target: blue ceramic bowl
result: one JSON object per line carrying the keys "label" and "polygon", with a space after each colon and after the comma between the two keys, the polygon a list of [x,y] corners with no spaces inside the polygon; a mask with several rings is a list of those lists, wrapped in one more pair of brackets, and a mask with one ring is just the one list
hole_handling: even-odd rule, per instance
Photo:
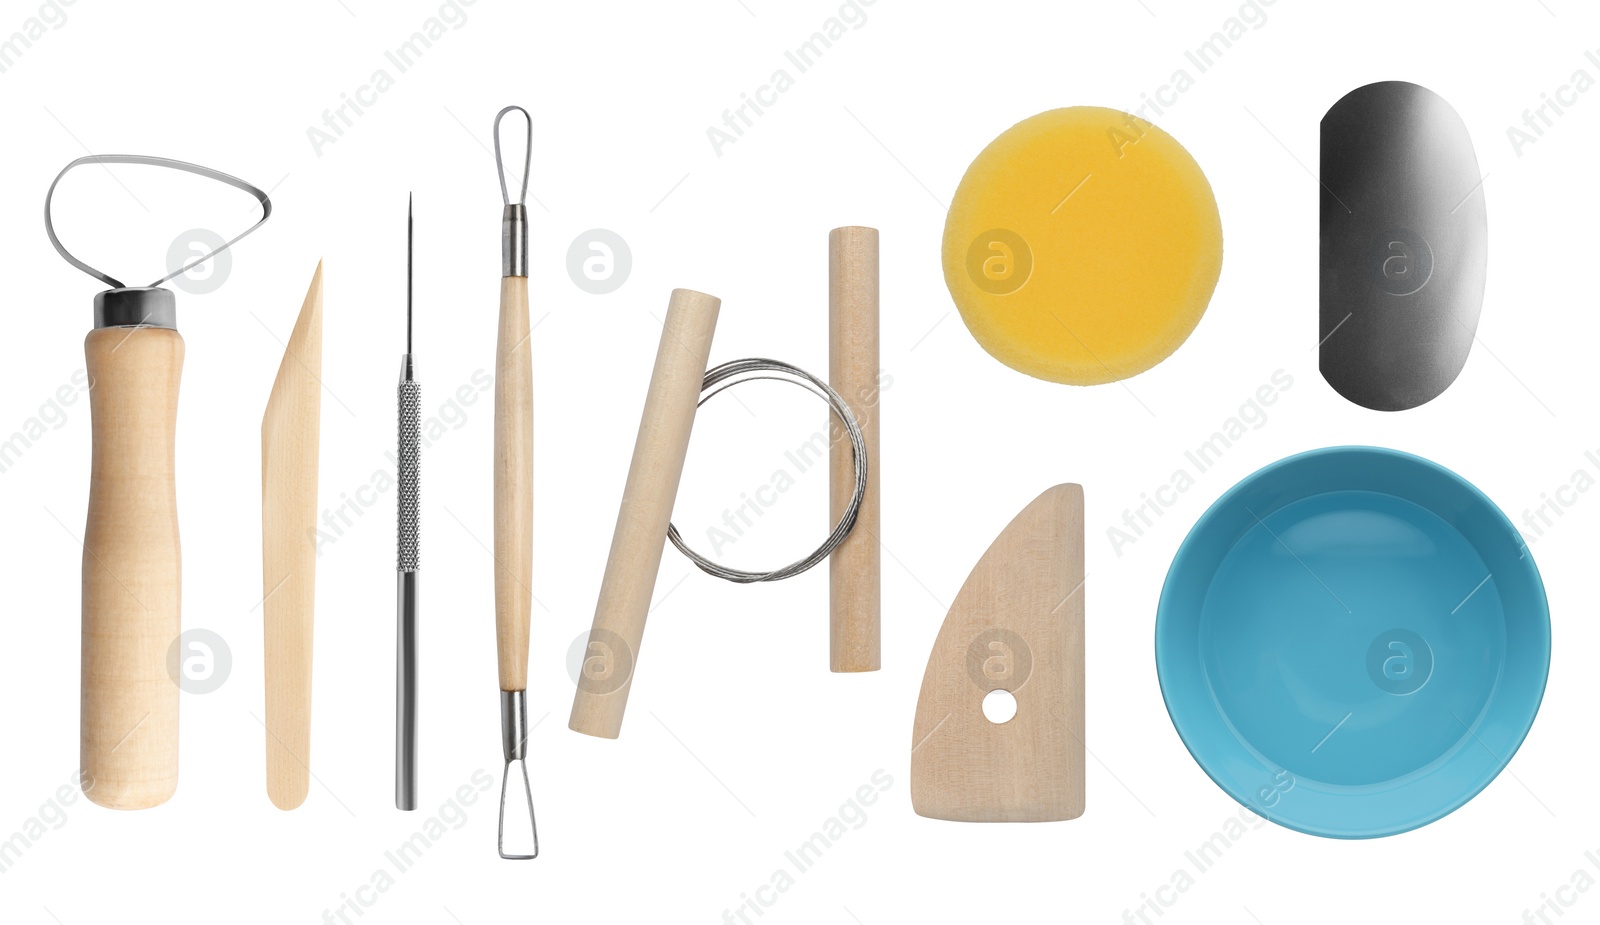
{"label": "blue ceramic bowl", "polygon": [[1420,827],[1461,807],[1495,778],[1523,742],[1540,705],[1549,669],[1550,629],[1546,596],[1532,557],[1512,524],[1486,496],[1453,472],[1422,458],[1379,447],[1334,447],[1291,456],[1257,471],[1224,494],[1196,523],[1175,557],[1162,591],[1156,625],[1156,658],[1162,693],[1176,730],[1199,765],[1229,796],[1276,823],[1307,833],[1340,838],[1382,837]]}

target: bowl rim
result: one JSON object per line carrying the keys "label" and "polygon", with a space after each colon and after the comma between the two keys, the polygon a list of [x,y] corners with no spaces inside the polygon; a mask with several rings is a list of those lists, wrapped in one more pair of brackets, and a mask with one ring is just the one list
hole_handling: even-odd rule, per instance
{"label": "bowl rim", "polygon": [[[1528,544],[1504,511],[1474,484],[1452,470],[1425,457],[1392,448],[1362,445],[1337,445],[1302,451],[1273,461],[1243,477],[1210,504],[1190,528],[1174,554],[1158,600],[1154,632],[1154,654],[1163,703],[1175,730],[1194,761],[1216,786],[1250,812],[1286,828],[1315,836],[1343,839],[1360,839],[1390,836],[1421,828],[1450,814],[1472,800],[1505,771],[1531,731],[1548,686],[1551,645],[1551,630],[1547,591]],[[1217,751],[1193,740],[1201,735],[1197,730],[1186,730],[1179,716],[1185,710],[1173,706],[1184,693],[1173,689],[1165,664],[1181,656],[1171,651],[1180,644],[1162,642],[1169,632],[1176,607],[1174,585],[1197,537],[1243,493],[1278,471],[1334,454],[1359,459],[1385,458],[1410,464],[1457,485],[1518,540],[1536,606],[1529,615],[1541,632],[1542,651],[1538,655],[1538,689],[1521,693],[1522,698],[1532,694],[1524,719],[1520,719],[1503,755],[1498,755],[1495,771],[1452,798],[1393,825],[1338,830],[1280,814],[1251,800],[1230,782],[1225,782],[1204,756]],[[1225,725],[1232,726],[1226,713],[1216,710]],[[1249,742],[1239,739],[1241,748],[1253,750]],[[1206,698],[1214,709],[1216,699]],[[1403,493],[1395,496],[1410,501]]]}

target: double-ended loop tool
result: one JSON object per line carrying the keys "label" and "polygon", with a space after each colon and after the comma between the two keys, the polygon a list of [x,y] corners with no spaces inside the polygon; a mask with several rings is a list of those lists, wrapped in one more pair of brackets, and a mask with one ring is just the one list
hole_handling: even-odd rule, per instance
{"label": "double-ended loop tool", "polygon": [[[528,652],[532,601],[533,453],[533,393],[528,294],[528,228],[525,202],[531,164],[532,124],[527,110],[508,105],[495,116],[493,135],[497,170],[504,206],[502,220],[502,269],[496,355],[494,459],[494,535],[496,632],[504,764],[497,839],[499,856],[506,859],[535,859],[539,853],[538,834],[526,761],[528,731],[526,697]],[[500,136],[501,119],[515,110],[528,122],[519,200],[511,202]],[[514,763],[520,769],[532,840],[530,852],[507,851],[505,835],[507,802]]]}

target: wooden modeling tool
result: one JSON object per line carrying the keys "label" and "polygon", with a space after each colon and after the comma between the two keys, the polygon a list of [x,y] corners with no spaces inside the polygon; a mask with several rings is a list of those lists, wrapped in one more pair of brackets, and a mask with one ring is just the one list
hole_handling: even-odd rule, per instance
{"label": "wooden modeling tool", "polygon": [[[538,834],[526,763],[527,727],[526,689],[532,595],[533,455],[533,395],[528,294],[528,256],[526,196],[531,154],[531,118],[522,107],[508,106],[498,113],[494,122],[495,153],[504,205],[502,223],[502,268],[496,360],[494,455],[494,536],[496,633],[504,763],[498,830],[498,852],[504,859],[532,859],[538,856]],[[500,141],[500,121],[513,110],[528,120],[520,199],[511,203]],[[507,798],[513,763],[521,770],[526,809],[533,838],[531,852],[507,851],[505,838]]]}
{"label": "wooden modeling tool", "polygon": [[[928,660],[915,714],[911,766],[911,796],[915,812],[926,817],[971,822],[1034,822],[1076,819],[1085,806],[1084,583],[1084,516],[1082,487],[1065,483],[1049,489],[1026,507],[999,535],[967,578],[941,627]],[[1015,715],[1001,724],[989,721],[982,704],[993,691],[1007,691],[1016,701]]]}
{"label": "wooden modeling tool", "polygon": [[720,306],[719,298],[680,288],[672,291],[592,627],[568,726],[576,732],[613,739],[619,735],[649,607],[667,537],[671,514],[681,477]]}
{"label": "wooden modeling tool", "polygon": [[1081,106],[1048,111],[1022,121],[997,137],[972,162],[955,192],[944,229],[942,260],[947,287],[969,330],[984,349],[1008,366],[1044,380],[1088,386],[1123,379],[1147,370],[1179,348],[1200,321],[1218,281],[1222,259],[1222,229],[1212,189],[1194,160],[1175,139],[1149,122],[1116,110]]}
{"label": "wooden modeling tool", "polygon": [[[851,534],[830,555],[830,670],[837,672],[876,671],[881,665],[880,517],[879,498],[883,468],[879,451],[879,232],[872,228],[855,226],[835,228],[829,235],[829,271],[830,385],[850,407],[861,431],[874,472],[861,499]],[[854,448],[838,418],[831,418],[830,499],[832,521],[845,516],[855,493]]]}
{"label": "wooden modeling tool", "polygon": [[287,345],[262,419],[262,517],[266,774],[268,796],[278,809],[293,810],[303,803],[309,789],[313,635],[315,592],[318,463],[320,438],[323,286],[322,266],[319,262]]}
{"label": "wooden modeling tool", "polygon": [[[84,342],[90,390],[93,443],[87,521],[83,539],[80,763],[84,791],[91,801],[112,809],[144,809],[164,803],[176,790],[178,770],[179,655],[181,571],[175,480],[175,429],[185,342],[176,330],[175,294],[159,285],[195,267],[248,235],[272,214],[268,194],[235,177],[185,162],[139,155],[89,155],[70,162],[50,185],[45,204],[45,229],[51,243],[66,262],[112,287],[94,297],[94,327]],[[51,205],[56,186],[75,167],[90,163],[143,165],[192,173],[247,192],[261,204],[261,219],[217,249],[175,269],[146,287],[129,287],[71,255],[54,232]]]}

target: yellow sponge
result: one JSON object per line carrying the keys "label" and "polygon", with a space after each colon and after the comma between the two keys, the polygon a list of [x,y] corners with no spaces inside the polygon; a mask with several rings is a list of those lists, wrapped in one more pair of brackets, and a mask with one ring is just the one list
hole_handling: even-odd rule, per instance
{"label": "yellow sponge", "polygon": [[1220,273],[1223,246],[1220,219],[1211,187],[1196,162],[1176,140],[1147,121],[1107,107],[1071,107],[1044,112],[1014,125],[988,145],[965,172],[948,213],[941,249],[946,284],[969,330],[985,350],[1010,367],[1042,379],[1082,386],[1110,382],[1144,372],[1176,350],[1194,329],[1207,306]]}

